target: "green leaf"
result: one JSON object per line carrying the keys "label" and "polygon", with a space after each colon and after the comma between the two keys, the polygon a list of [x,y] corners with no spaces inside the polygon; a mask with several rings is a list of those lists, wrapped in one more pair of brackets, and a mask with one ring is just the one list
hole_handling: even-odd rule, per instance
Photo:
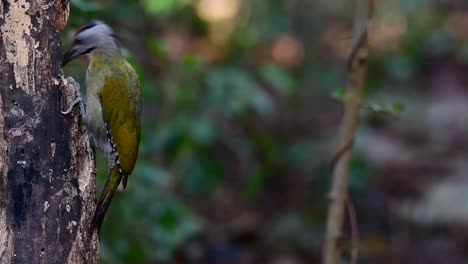
{"label": "green leaf", "polygon": [[167,50],[160,38],[154,37],[149,37],[151,38],[147,39],[147,46],[156,57],[166,59],[167,57]]}
{"label": "green leaf", "polygon": [[188,0],[143,0],[143,4],[148,12],[154,15],[168,15],[184,7],[191,2]]}
{"label": "green leaf", "polygon": [[247,182],[244,190],[244,194],[247,199],[250,200],[256,199],[263,190],[268,180],[267,176],[261,169],[257,169],[256,173],[251,176],[247,179]]}
{"label": "green leaf", "polygon": [[406,107],[404,104],[400,103],[396,103],[392,105],[393,111],[397,113],[401,113],[405,111]]}
{"label": "green leaf", "polygon": [[268,82],[272,84],[275,89],[284,94],[289,94],[293,91],[295,86],[295,82],[291,75],[285,70],[274,64],[269,64],[260,68],[260,76]]}
{"label": "green leaf", "polygon": [[347,91],[345,88],[337,88],[333,91],[332,96],[332,97],[340,100],[343,100],[346,95]]}
{"label": "green leaf", "polygon": [[376,103],[368,103],[367,106],[370,111],[376,114],[385,115],[392,117],[397,117],[404,111],[405,107],[405,105],[401,103],[388,104]]}

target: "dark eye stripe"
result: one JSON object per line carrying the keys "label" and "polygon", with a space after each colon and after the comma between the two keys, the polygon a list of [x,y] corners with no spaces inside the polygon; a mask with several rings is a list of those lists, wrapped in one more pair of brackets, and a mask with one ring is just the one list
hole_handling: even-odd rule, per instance
{"label": "dark eye stripe", "polygon": [[88,48],[83,54],[87,54],[91,52],[96,48],[94,47],[90,47],[92,48]]}

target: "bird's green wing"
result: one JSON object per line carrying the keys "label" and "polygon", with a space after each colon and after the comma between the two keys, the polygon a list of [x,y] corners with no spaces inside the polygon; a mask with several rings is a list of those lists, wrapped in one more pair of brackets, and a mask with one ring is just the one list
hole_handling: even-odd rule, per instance
{"label": "bird's green wing", "polygon": [[107,125],[112,139],[115,144],[119,157],[120,167],[124,174],[124,188],[126,184],[126,176],[132,172],[137,158],[140,136],[141,95],[141,88],[137,77],[134,71],[129,64],[125,62],[119,70],[119,72],[109,75],[105,79],[104,84],[100,93],[100,97],[103,117]]}

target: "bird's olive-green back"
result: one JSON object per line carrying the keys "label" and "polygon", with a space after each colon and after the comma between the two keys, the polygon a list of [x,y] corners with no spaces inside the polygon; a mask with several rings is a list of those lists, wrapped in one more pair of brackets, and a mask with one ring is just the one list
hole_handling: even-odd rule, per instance
{"label": "bird's olive-green back", "polygon": [[111,135],[113,140],[116,144],[117,151],[119,155],[120,165],[123,172],[128,175],[133,171],[137,157],[140,138],[140,129],[141,103],[142,103],[140,83],[136,74],[132,67],[123,59],[123,62],[115,65],[116,67],[112,70],[113,74],[105,76],[104,84],[99,95],[102,106],[102,112],[104,120],[109,126]]}

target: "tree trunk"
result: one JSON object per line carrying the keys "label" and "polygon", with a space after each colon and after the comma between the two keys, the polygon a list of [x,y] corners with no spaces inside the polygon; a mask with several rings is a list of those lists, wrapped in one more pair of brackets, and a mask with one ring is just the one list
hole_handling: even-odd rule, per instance
{"label": "tree trunk", "polygon": [[73,79],[64,79],[61,67],[61,43],[59,33],[64,27],[68,17],[69,5],[68,0],[43,1],[45,0],[1,0],[0,5],[0,263],[98,263],[98,254],[99,246],[97,235],[89,232],[89,225],[95,205],[95,174],[94,155],[89,143],[88,136],[77,110],[66,116],[60,113],[76,98]]}

